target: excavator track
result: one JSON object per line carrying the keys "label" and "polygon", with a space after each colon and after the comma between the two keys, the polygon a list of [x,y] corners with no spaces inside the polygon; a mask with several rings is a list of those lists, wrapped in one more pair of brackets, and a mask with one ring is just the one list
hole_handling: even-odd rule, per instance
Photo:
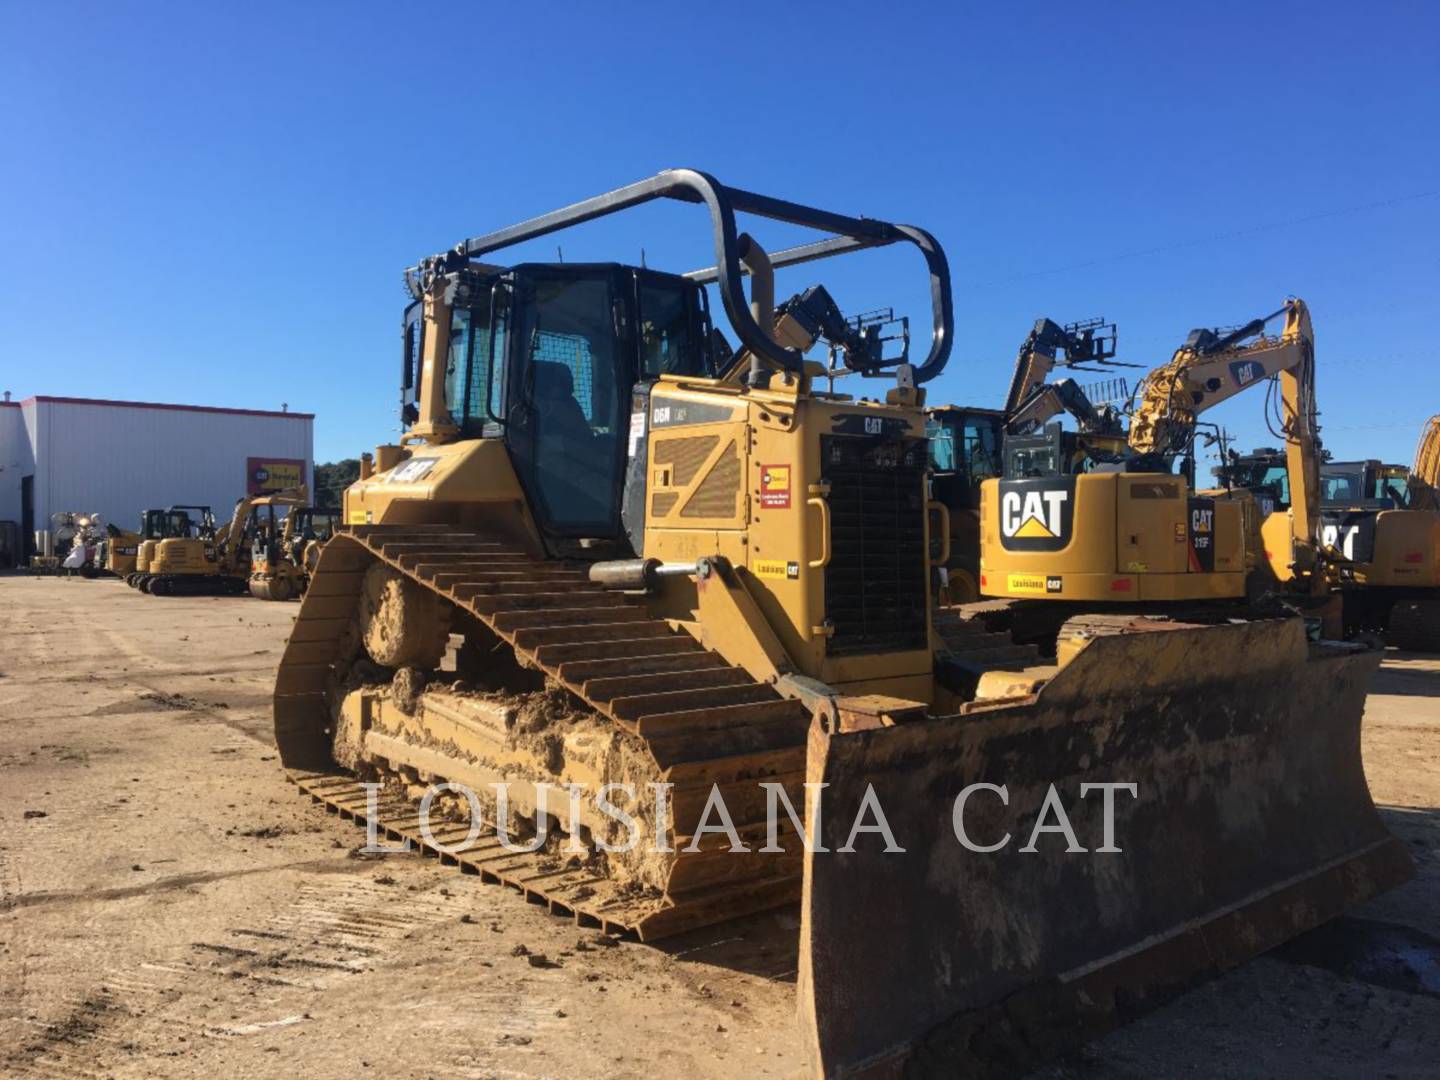
{"label": "excavator track", "polygon": [[[338,532],[323,550],[279,667],[274,702],[276,741],[291,779],[308,795],[345,817],[367,821],[367,793],[354,776],[336,766],[331,751],[334,680],[354,639],[349,633],[367,569],[378,561],[432,591],[481,622],[511,647],[520,663],[540,670],[626,734],[642,741],[654,763],[654,781],[672,783],[673,859],[663,896],[596,895],[599,875],[545,853],[519,854],[503,848],[491,833],[464,853],[446,854],[456,830],[442,828],[426,841],[408,801],[382,795],[373,814],[380,831],[394,839],[405,838],[468,871],[521,889],[530,898],[585,923],[651,940],[798,900],[802,869],[798,842],[783,853],[761,854],[753,850],[765,843],[765,781],[782,783],[795,806],[800,807],[809,716],[802,703],[781,696],[626,596],[589,583],[584,565],[537,558],[515,544],[482,532],[445,525],[358,526]],[[712,842],[686,849],[713,785],[719,787],[749,854],[730,853]],[[430,771],[443,780],[443,764]]]}
{"label": "excavator track", "polygon": [[1392,606],[1386,633],[1387,641],[1398,648],[1409,651],[1434,653],[1440,651],[1440,600],[1428,598],[1399,600]]}

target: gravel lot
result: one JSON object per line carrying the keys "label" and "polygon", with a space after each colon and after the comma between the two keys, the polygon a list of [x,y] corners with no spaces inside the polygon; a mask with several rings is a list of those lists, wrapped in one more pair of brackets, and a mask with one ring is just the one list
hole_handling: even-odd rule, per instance
{"label": "gravel lot", "polygon": [[[411,855],[361,858],[362,832],[300,798],[281,772],[271,741],[268,702],[273,669],[296,606],[236,598],[146,598],[118,582],[0,577],[0,1075],[9,1076],[610,1077],[804,1076],[793,1019],[796,913],[781,913],[700,933],[661,948],[608,940],[543,913],[516,894]],[[1390,654],[1370,698],[1363,746],[1373,794],[1418,861],[1417,879],[1334,925],[1201,988],[1045,1071],[1051,1077],[1194,1075],[1436,1076],[1440,1039],[1440,660]]]}

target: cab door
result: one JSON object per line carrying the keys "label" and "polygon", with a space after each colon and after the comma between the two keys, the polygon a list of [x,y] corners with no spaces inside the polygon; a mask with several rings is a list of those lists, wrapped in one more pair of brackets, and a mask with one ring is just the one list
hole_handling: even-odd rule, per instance
{"label": "cab door", "polygon": [[629,421],[630,392],[634,379],[628,308],[611,267],[524,267],[516,271],[511,342],[512,379],[507,410],[507,441],[521,481],[531,496],[532,508],[543,532],[560,537],[619,538],[620,503]]}

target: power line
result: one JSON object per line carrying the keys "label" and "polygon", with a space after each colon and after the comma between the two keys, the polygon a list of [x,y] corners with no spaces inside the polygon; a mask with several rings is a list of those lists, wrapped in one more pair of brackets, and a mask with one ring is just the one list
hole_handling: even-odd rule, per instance
{"label": "power line", "polygon": [[1205,237],[1177,241],[1151,248],[1116,254],[1067,265],[1013,275],[984,282],[967,283],[963,288],[980,289],[1084,269],[1130,259],[1150,256],[1244,237],[1278,229],[1287,228],[1357,213],[1366,212],[1440,196],[1440,188],[1387,199],[1330,210],[1288,219],[1274,221]]}

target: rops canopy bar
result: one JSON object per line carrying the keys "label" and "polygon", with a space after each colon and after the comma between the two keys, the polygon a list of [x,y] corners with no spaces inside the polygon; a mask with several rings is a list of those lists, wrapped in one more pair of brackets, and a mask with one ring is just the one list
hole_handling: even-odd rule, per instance
{"label": "rops canopy bar", "polygon": [[800,372],[804,358],[799,351],[779,346],[755,320],[745,297],[735,215],[738,211],[831,233],[832,238],[781,251],[770,258],[776,268],[904,241],[914,244],[924,254],[930,277],[933,324],[931,348],[924,362],[915,369],[915,381],[922,384],[940,373],[948,359],[953,333],[953,315],[947,259],[939,243],[924,229],[834,213],[722,185],[713,177],[697,170],[674,169],[510,227],[465,241],[434,261],[452,269],[457,260],[468,260],[660,198],[706,204],[712,220],[716,266],[686,275],[702,283],[717,282],[727,317],[747,349],[789,371]]}

